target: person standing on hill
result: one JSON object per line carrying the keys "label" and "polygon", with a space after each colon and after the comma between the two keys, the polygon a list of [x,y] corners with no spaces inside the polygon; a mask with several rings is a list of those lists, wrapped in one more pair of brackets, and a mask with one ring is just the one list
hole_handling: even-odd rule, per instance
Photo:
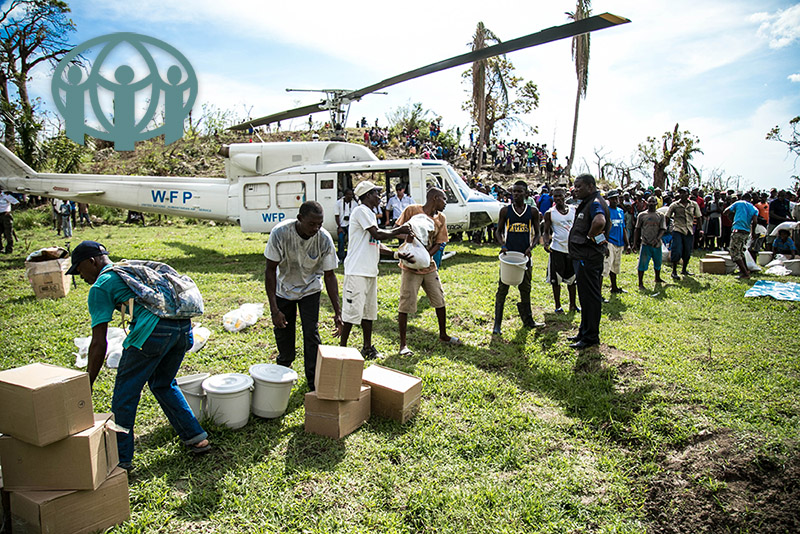
{"label": "person standing on hill", "polygon": [[573,258],[576,274],[577,288],[581,309],[581,321],[578,334],[567,339],[574,342],[569,347],[580,350],[600,344],[599,329],[601,317],[602,297],[601,289],[604,258],[608,255],[607,238],[611,223],[608,205],[597,189],[594,177],[589,174],[581,174],[574,181],[574,196],[581,201],[577,208],[574,222],[569,235],[569,255]]}
{"label": "person standing on hill", "polygon": [[[529,328],[536,328],[544,325],[533,320],[530,298],[531,284],[531,253],[540,239],[539,211],[536,207],[527,205],[525,201],[528,193],[527,184],[523,181],[516,181],[511,189],[512,199],[511,205],[501,208],[495,237],[501,248],[501,254],[505,254],[510,251],[523,253],[527,258],[526,270],[521,283],[518,287],[520,297],[520,301],[517,306],[523,325]],[[502,332],[502,321],[505,303],[509,288],[501,279],[498,283],[498,287],[495,298],[495,310],[493,334],[499,336]]]}

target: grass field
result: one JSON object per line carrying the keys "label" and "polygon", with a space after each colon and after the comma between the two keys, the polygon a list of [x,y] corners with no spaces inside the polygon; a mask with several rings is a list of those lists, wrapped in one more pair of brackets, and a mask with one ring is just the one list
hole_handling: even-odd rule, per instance
{"label": "grass field", "polygon": [[[498,265],[495,247],[455,243],[448,249],[458,251],[441,269],[451,334],[464,339],[464,347],[450,348],[437,343],[435,314],[424,297],[408,326],[413,357],[399,357],[396,311],[400,275],[396,266],[382,263],[374,343],[387,355],[381,363],[423,378],[421,413],[405,425],[376,417],[340,442],[304,433],[302,356],[293,365],[301,376],[285,416],[275,420],[252,418],[245,428],[233,431],[207,424],[215,450],[199,459],[187,456],[149,391],[144,394],[139,410],[134,474],[131,478],[132,519],[112,532],[572,532],[797,532],[800,528],[800,461],[798,439],[800,424],[800,306],[796,303],[742,297],[748,285],[731,277],[700,275],[652,291],[652,270],[645,276],[649,291],[637,291],[635,257],[624,256],[620,284],[629,291],[604,305],[600,349],[575,353],[565,338],[575,332],[580,317],[554,315],[550,287],[544,283],[546,253],[535,249],[533,297],[536,318],[547,322],[540,332],[524,329],[515,313],[516,290],[510,290],[502,340],[490,337]],[[194,277],[206,299],[206,314],[197,320],[213,332],[206,348],[184,360],[184,372],[245,372],[254,363],[275,361],[275,345],[268,316],[241,334],[222,329],[222,315],[246,302],[265,302],[263,250],[266,236],[240,233],[237,227],[178,224],[151,227],[111,226],[76,231],[72,246],[84,239],[99,240],[111,250],[111,257],[161,260]],[[66,299],[36,301],[23,272],[24,251],[63,243],[51,229],[22,230],[14,257],[0,256],[0,369],[38,361],[72,367],[73,338],[90,335],[86,284],[79,280]],[[108,411],[115,371],[103,369],[94,390],[95,411]],[[323,297],[322,342],[335,345],[329,305]],[[360,329],[356,330],[350,346],[360,346]]]}

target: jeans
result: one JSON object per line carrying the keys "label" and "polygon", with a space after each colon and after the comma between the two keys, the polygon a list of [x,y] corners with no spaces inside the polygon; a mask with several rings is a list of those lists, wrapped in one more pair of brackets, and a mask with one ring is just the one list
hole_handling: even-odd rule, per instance
{"label": "jeans", "polygon": [[594,344],[599,343],[599,328],[602,309],[602,297],[601,288],[604,261],[574,260],[574,269],[576,273],[576,282],[581,311],[581,321],[578,333],[578,339],[586,343]]}
{"label": "jeans", "polygon": [[305,374],[310,390],[314,391],[314,385],[317,353],[321,340],[318,330],[318,321],[321,292],[318,292],[296,301],[276,297],[278,309],[284,314],[287,325],[283,328],[273,328],[279,354],[277,360],[277,364],[286,367],[291,367],[296,357],[295,341],[296,337],[296,315],[299,308],[303,334],[304,354],[304,366]]}
{"label": "jeans", "polygon": [[175,380],[185,353],[193,344],[190,320],[174,320],[160,319],[153,332],[140,349],[131,346],[123,350],[118,370],[112,400],[112,410],[117,424],[129,430],[128,434],[119,433],[117,438],[120,464],[130,464],[133,458],[134,440],[133,431],[137,408],[143,388],[146,382],[180,439],[187,445],[193,445],[206,439],[207,434],[202,428],[193,414]]}
{"label": "jeans", "polygon": [[337,255],[340,261],[344,260],[346,256],[346,247],[348,236],[349,230],[349,226],[347,227],[342,227],[342,232],[337,234],[338,246]]}
{"label": "jeans", "polygon": [[694,236],[691,234],[683,234],[673,230],[672,235],[671,261],[674,266],[681,260],[688,263],[692,253]]}

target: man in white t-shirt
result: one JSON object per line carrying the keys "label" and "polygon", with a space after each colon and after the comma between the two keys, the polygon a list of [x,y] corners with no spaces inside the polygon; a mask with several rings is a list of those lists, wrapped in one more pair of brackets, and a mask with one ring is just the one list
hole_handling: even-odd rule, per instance
{"label": "man in white t-shirt", "polygon": [[[368,181],[362,181],[355,187],[355,197],[362,203],[351,212],[349,231],[349,250],[344,263],[343,303],[342,312],[343,326],[340,345],[346,347],[353,324],[361,324],[363,332],[363,341],[362,354],[365,359],[373,359],[382,356],[371,343],[372,323],[377,317],[377,287],[378,265],[380,255],[393,255],[391,249],[381,244],[379,240],[408,235],[409,229],[408,225],[399,226],[390,230],[380,230],[377,225],[377,219],[373,210],[380,204],[380,188]],[[394,253],[395,258],[401,257]]]}
{"label": "man in white t-shirt", "polygon": [[543,249],[550,254],[547,270],[547,277],[552,286],[556,314],[564,314],[560,299],[561,293],[560,283],[567,284],[569,299],[569,312],[580,311],[576,303],[576,278],[572,261],[568,253],[568,239],[575,215],[574,208],[565,203],[566,190],[560,186],[553,190],[552,197],[554,204],[544,215],[544,227],[542,237]]}
{"label": "man in white t-shirt", "polygon": [[277,364],[290,368],[296,356],[295,342],[296,318],[298,307],[303,331],[304,355],[304,369],[309,389],[313,391],[318,346],[321,342],[318,329],[320,298],[323,282],[334,311],[334,320],[337,336],[342,332],[342,322],[337,280],[333,270],[339,265],[331,235],[323,227],[323,207],[315,201],[306,201],[301,205],[297,219],[290,219],[275,226],[271,232],[264,253],[266,260],[265,283],[278,351]]}

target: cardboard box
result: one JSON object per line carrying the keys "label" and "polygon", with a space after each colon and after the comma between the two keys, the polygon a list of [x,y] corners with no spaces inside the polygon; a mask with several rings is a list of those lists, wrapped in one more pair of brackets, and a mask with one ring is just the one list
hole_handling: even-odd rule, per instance
{"label": "cardboard box", "polygon": [[11,530],[10,500],[10,493],[4,490],[3,485],[2,471],[0,468],[0,533],[6,534],[10,534]]}
{"label": "cardboard box", "polygon": [[113,420],[113,414],[95,414],[93,427],[46,446],[37,447],[8,436],[0,436],[0,459],[5,477],[6,489],[13,491],[44,490],[96,490],[106,479],[119,463],[117,445],[116,432],[106,427],[107,423]]}
{"label": "cardboard box", "polygon": [[45,446],[92,427],[94,422],[89,376],[87,373],[46,364],[38,363],[0,372],[0,432],[37,446]]}
{"label": "cardboard box", "polygon": [[70,292],[71,279],[65,274],[71,265],[71,259],[69,257],[60,259],[38,262],[25,262],[26,275],[30,282],[37,299],[50,298],[60,298],[65,296]]}
{"label": "cardboard box", "polygon": [[377,365],[372,365],[364,370],[362,378],[363,382],[371,386],[371,413],[399,421],[405,423],[418,412],[421,403],[422,383],[420,378],[395,370]]}
{"label": "cardboard box", "polygon": [[726,260],[722,258],[709,258],[705,259],[700,259],[700,273],[719,274],[727,274]]}
{"label": "cardboard box", "polygon": [[371,388],[367,385],[361,385],[359,400],[349,401],[335,401],[319,399],[315,392],[310,392],[305,395],[305,431],[337,439],[341,438],[351,433],[362,425],[365,421],[369,419],[371,407]]}
{"label": "cardboard box", "polygon": [[331,400],[358,400],[360,396],[364,360],[359,351],[354,348],[319,345],[316,367],[315,388],[318,399]]}
{"label": "cardboard box", "polygon": [[11,493],[11,513],[14,534],[86,534],[104,530],[127,520],[130,516],[127,474],[123,469],[117,467],[103,484],[97,490],[72,491],[36,491]]}

